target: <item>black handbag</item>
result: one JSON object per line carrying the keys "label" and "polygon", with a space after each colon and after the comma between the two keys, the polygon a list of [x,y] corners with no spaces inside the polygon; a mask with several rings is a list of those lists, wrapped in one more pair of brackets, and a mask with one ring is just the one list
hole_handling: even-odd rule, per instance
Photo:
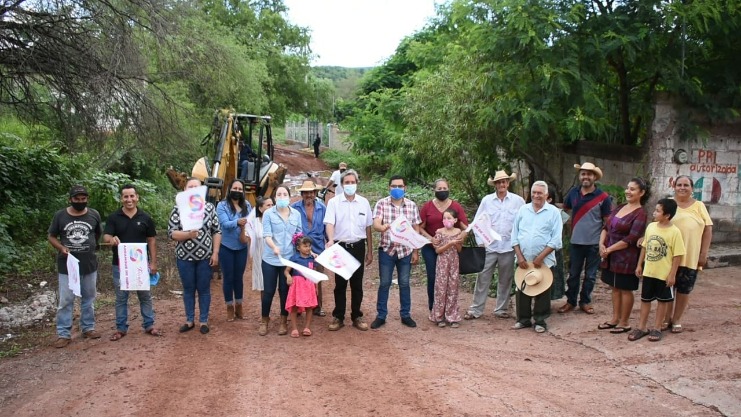
{"label": "black handbag", "polygon": [[465,245],[459,253],[459,270],[460,274],[468,274],[479,273],[484,269],[486,252],[485,248],[477,245],[476,242],[471,233],[467,239]]}

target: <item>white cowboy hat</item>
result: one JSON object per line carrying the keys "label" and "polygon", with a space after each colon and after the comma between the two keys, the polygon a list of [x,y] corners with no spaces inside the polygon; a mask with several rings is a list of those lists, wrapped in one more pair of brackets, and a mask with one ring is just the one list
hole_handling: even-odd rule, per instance
{"label": "white cowboy hat", "polygon": [[490,186],[494,186],[497,181],[505,179],[510,180],[515,180],[517,176],[516,175],[515,173],[508,175],[505,171],[501,170],[502,171],[496,171],[494,177],[489,176],[487,183]]}
{"label": "white cowboy hat", "polygon": [[313,181],[309,180],[304,180],[300,188],[296,189],[296,191],[301,192],[315,191],[317,190],[317,186],[316,185]]}
{"label": "white cowboy hat", "polygon": [[549,289],[553,282],[553,275],[551,269],[543,264],[540,268],[535,268],[533,263],[529,262],[527,270],[516,266],[515,277],[514,277],[517,288],[526,295],[533,297],[538,295]]}
{"label": "white cowboy hat", "polygon": [[594,172],[597,180],[601,179],[602,175],[602,173],[601,169],[596,166],[592,163],[588,162],[585,162],[585,163],[581,165],[577,164],[574,164],[574,168],[578,170],[585,170]]}

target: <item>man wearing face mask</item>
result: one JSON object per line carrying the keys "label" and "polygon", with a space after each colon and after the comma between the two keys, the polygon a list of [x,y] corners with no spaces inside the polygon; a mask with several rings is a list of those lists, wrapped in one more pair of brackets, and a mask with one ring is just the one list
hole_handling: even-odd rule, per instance
{"label": "man wearing face mask", "polygon": [[332,331],[336,331],[343,327],[346,310],[346,290],[349,281],[351,289],[351,319],[354,327],[362,331],[366,331],[368,326],[363,319],[361,308],[363,297],[363,287],[364,267],[372,261],[373,240],[371,227],[373,223],[370,205],[367,199],[357,194],[358,174],[353,170],[348,170],[341,175],[343,193],[328,201],[327,211],[324,220],[328,240],[327,247],[335,243],[341,246],[360,262],[360,266],[347,281],[343,276],[335,275],[335,287],[334,291],[335,307],[332,313],[333,320],[328,329]]}
{"label": "man wearing face mask", "polygon": [[59,283],[59,300],[56,319],[57,323],[57,339],[53,345],[57,348],[63,348],[70,344],[73,319],[73,313],[75,296],[69,286],[69,279],[67,267],[67,257],[71,254],[79,260],[79,267],[81,298],[81,311],[80,324],[83,338],[97,339],[101,337],[95,329],[94,303],[96,294],[97,270],[97,258],[95,252],[97,243],[102,231],[102,223],[100,215],[96,210],[87,207],[88,199],[88,192],[84,187],[77,185],[72,187],[69,194],[70,206],[55,213],[48,231],[48,239],[51,245],[58,251],[57,260]]}
{"label": "man wearing face mask", "polygon": [[501,235],[501,240],[492,242],[486,249],[486,255],[484,268],[478,275],[475,286],[472,304],[464,316],[466,320],[476,319],[483,315],[495,266],[498,270],[498,281],[496,305],[494,315],[499,318],[509,318],[508,311],[511,287],[514,277],[515,253],[511,243],[511,237],[513,222],[518,211],[525,203],[524,199],[518,195],[508,191],[511,180],[516,179],[515,175],[507,175],[505,171],[497,171],[494,176],[488,179],[487,184],[496,188],[496,192],[484,197],[479,206],[474,223],[484,214],[488,216],[491,229]]}
{"label": "man wearing face mask", "polygon": [[391,241],[389,230],[391,223],[401,216],[405,217],[412,225],[415,232],[419,233],[421,220],[417,206],[413,201],[405,198],[405,181],[402,176],[396,175],[389,180],[389,196],[380,200],[376,204],[374,212],[373,228],[382,234],[378,251],[379,261],[380,285],[378,290],[377,305],[377,316],[371,325],[371,329],[378,329],[386,323],[387,311],[387,304],[394,268],[397,269],[400,300],[400,314],[402,324],[412,328],[416,327],[416,322],[410,316],[411,304],[410,273],[412,264],[417,264],[419,256],[418,250]]}
{"label": "man wearing face mask", "polygon": [[[327,185],[325,190],[333,190],[335,194],[333,197],[341,195],[343,192],[341,181],[341,177],[342,173],[346,172],[347,168],[347,164],[344,162],[340,162],[339,169],[333,172]],[[335,186],[336,184],[336,188],[332,188]]]}

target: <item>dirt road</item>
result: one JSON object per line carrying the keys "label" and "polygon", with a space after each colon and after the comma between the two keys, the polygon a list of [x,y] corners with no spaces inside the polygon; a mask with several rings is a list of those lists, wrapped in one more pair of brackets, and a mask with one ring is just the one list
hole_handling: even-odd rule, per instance
{"label": "dirt road", "polygon": [[[328,317],[316,319],[313,336],[296,339],[277,335],[275,325],[267,337],[257,336],[259,298],[250,292],[249,320],[227,323],[220,300],[220,282],[213,282],[211,333],[176,333],[184,317],[181,299],[156,299],[157,322],[167,333],[160,339],[141,333],[139,315],[134,313],[129,334],[119,342],[82,340],[77,333],[68,349],[47,348],[0,362],[0,410],[7,416],[64,415],[95,416],[320,416],[431,416],[560,415],[583,416],[698,416],[741,415],[741,339],[739,309],[741,305],[741,267],[706,270],[696,288],[682,335],[667,335],[659,344],[646,341],[628,342],[626,337],[597,330],[596,325],[609,317],[609,294],[601,284],[596,291],[597,315],[588,316],[582,312],[551,316],[549,332],[540,335],[528,330],[508,330],[514,321],[491,318],[492,300],[487,304],[487,314],[456,329],[439,329],[426,320],[426,293],[418,280],[413,291],[413,316],[420,325],[415,330],[401,326],[398,315],[398,291],[391,290],[389,323],[378,331],[361,332],[349,325],[337,332],[327,332]],[[378,274],[372,269],[365,286],[364,310],[369,320],[374,317]],[[113,331],[113,308],[98,310],[98,328],[107,334]],[[471,294],[462,294],[462,308],[470,304]],[[324,298],[329,309],[334,305],[330,290]]]}
{"label": "dirt road", "polygon": [[[313,336],[296,339],[278,335],[275,322],[268,337],[258,337],[259,294],[247,293],[247,320],[226,323],[220,281],[212,281],[211,332],[205,336],[197,332],[177,333],[184,320],[182,300],[160,286],[156,291],[157,325],[167,333],[159,338],[143,334],[136,299],[131,297],[129,334],[120,341],[83,340],[77,330],[69,347],[57,350],[48,345],[0,362],[0,416],[356,416],[722,416],[741,416],[741,288],[741,268],[720,268],[703,272],[692,298],[681,335],[667,334],[662,342],[628,341],[626,335],[612,335],[595,327],[610,317],[609,292],[600,282],[595,292],[596,315],[589,316],[581,312],[550,316],[548,333],[537,334],[530,330],[509,330],[515,321],[491,318],[495,300],[489,299],[484,317],[463,323],[459,329],[438,328],[428,321],[423,266],[413,268],[412,305],[418,328],[408,329],[399,322],[398,289],[391,289],[388,324],[377,331],[361,332],[349,325],[336,332],[328,332],[329,316],[315,320]],[[288,151],[280,156],[292,174],[326,168],[310,154]],[[374,318],[378,276],[376,261],[366,272],[364,310],[369,323]],[[110,294],[103,294],[96,328],[107,336],[114,331],[114,313]],[[165,280],[179,282],[170,254],[162,250],[159,264]],[[331,283],[325,286],[324,307],[330,312],[334,305]],[[460,306],[463,310],[471,303],[471,293],[462,293]],[[635,327],[640,305],[636,302],[632,318]],[[110,272],[101,271],[101,280],[110,279]],[[273,317],[277,317],[277,299],[273,306]]]}

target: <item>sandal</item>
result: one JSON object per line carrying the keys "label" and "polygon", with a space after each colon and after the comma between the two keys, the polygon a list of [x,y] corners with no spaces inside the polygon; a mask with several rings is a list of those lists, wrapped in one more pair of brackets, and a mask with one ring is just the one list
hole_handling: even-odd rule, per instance
{"label": "sandal", "polygon": [[446,327],[446,323],[443,321],[439,322],[437,324],[438,327],[442,328]]}
{"label": "sandal", "polygon": [[662,323],[662,325],[660,329],[660,331],[666,331],[671,329],[673,325],[672,321],[670,320]]}
{"label": "sandal", "polygon": [[472,314],[474,313],[466,312],[463,317],[466,320],[470,320],[477,319],[480,317],[476,317],[476,316]]}
{"label": "sandal", "polygon": [[587,314],[591,314],[589,315],[595,314],[595,310],[594,309],[591,305],[587,304],[580,306],[580,309]]}
{"label": "sandal", "polygon": [[454,322],[450,324],[450,327],[453,328],[459,328],[460,326],[461,325],[457,322]]}
{"label": "sandal", "polygon": [[611,334],[620,334],[630,332],[632,329],[633,328],[629,326],[627,327],[618,326],[611,330],[610,331]]}
{"label": "sandal", "polygon": [[159,337],[163,335],[161,331],[153,327],[150,328],[145,330],[145,333],[150,335]]}
{"label": "sandal", "polygon": [[290,337],[294,338],[298,338],[299,337],[299,333],[298,330],[292,330],[290,334]]}
{"label": "sandal", "polygon": [[190,324],[186,323],[187,324],[183,324],[179,329],[179,332],[182,333],[189,331],[193,329],[194,329],[195,325],[194,323]]}
{"label": "sandal", "polygon": [[604,322],[604,323],[598,325],[598,329],[601,330],[613,329],[617,327],[617,323],[613,324],[608,322]]}
{"label": "sandal", "polygon": [[108,339],[111,341],[117,341],[126,336],[127,332],[117,331]]}
{"label": "sandal", "polygon": [[304,337],[305,336],[311,336],[312,334],[312,332],[309,328],[305,328],[302,333]]}
{"label": "sandal", "polygon": [[315,316],[324,317],[327,315],[325,311],[322,309],[314,309],[313,313]]}
{"label": "sandal", "polygon": [[574,306],[567,302],[561,307],[556,311],[561,314],[567,313],[573,310],[574,308]]}
{"label": "sandal", "polygon": [[652,329],[649,334],[649,341],[656,342],[660,341],[662,338],[662,333],[660,330],[656,329]]}
{"label": "sandal", "polygon": [[635,329],[629,334],[628,339],[630,341],[635,341],[640,339],[644,337],[645,336],[649,335],[649,331],[644,331],[640,329]]}
{"label": "sandal", "polygon": [[681,324],[672,324],[671,329],[671,333],[677,334],[683,332],[683,329]]}

